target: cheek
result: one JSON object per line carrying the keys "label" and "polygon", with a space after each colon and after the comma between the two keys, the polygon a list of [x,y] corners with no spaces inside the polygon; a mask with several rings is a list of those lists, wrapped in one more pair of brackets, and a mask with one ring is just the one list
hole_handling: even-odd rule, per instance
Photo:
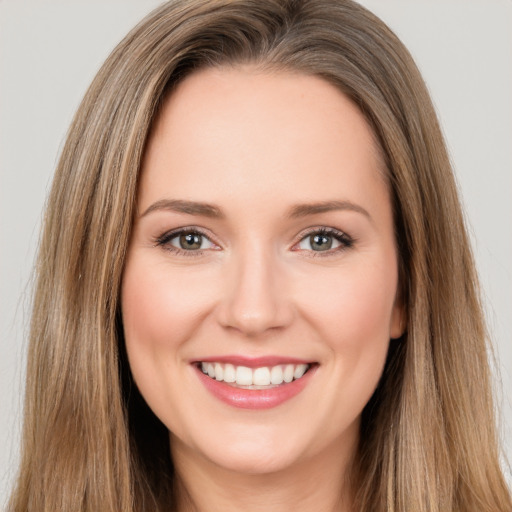
{"label": "cheek", "polygon": [[205,283],[205,276],[198,276],[193,273],[181,272],[170,272],[164,265],[156,264],[145,264],[143,259],[130,261],[126,268],[123,280],[122,295],[122,302],[123,324],[128,345],[145,345],[147,350],[151,347],[175,349],[186,339],[190,336],[204,313],[209,296],[197,286],[197,281]]}
{"label": "cheek", "polygon": [[329,279],[325,281],[329,285],[320,290],[317,280],[316,286],[306,286],[310,293],[301,295],[308,299],[303,302],[302,312],[324,333],[324,338],[328,340],[334,350],[342,343],[346,349],[352,348],[357,351],[366,346],[389,341],[395,301],[397,282],[397,275],[396,266],[390,265],[383,267],[377,266],[373,267],[365,266],[355,267],[335,273],[330,274]]}
{"label": "cheek", "polygon": [[136,252],[128,261],[124,272],[121,299],[125,343],[131,371],[139,389],[150,407],[166,424],[170,424],[170,419],[159,414],[168,410],[168,403],[175,403],[176,397],[173,390],[180,388],[184,365],[183,348],[186,341],[192,337],[207,309],[208,294],[202,294],[198,285],[200,280],[204,283],[205,276],[200,276],[197,281],[193,273],[172,270],[164,263],[156,263]]}
{"label": "cheek", "polygon": [[[322,342],[327,346],[329,353],[326,364],[330,376],[332,388],[337,390],[334,398],[334,404],[344,404],[342,409],[335,405],[331,408],[335,416],[335,410],[340,413],[339,422],[348,417],[356,417],[373,394],[383,371],[390,340],[390,331],[395,299],[397,279],[396,267],[392,265],[382,267],[366,265],[359,267],[351,267],[350,272],[340,272],[330,277],[328,290],[321,293],[310,294],[307,303],[303,302],[303,311],[307,311],[309,323],[315,325],[315,331],[320,334]],[[352,412],[346,417],[347,410]]]}
{"label": "cheek", "polygon": [[331,384],[336,391],[332,397],[333,403],[330,408],[333,421],[342,424],[350,418],[357,419],[376,389],[384,368],[390,341],[390,325],[394,302],[396,286],[396,280],[393,275],[393,271],[370,273],[366,272],[355,272],[336,282],[336,293],[333,293],[330,300],[324,300],[322,309],[324,328],[323,335],[329,346],[331,357],[328,370],[332,373]]}

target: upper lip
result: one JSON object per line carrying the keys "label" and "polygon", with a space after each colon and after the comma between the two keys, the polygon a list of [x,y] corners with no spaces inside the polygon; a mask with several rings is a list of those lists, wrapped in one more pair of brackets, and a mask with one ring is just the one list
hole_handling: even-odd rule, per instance
{"label": "upper lip", "polygon": [[215,356],[211,356],[203,358],[198,358],[193,360],[192,363],[209,362],[215,362],[229,364],[236,366],[243,366],[251,368],[266,367],[289,364],[312,364],[313,362],[309,360],[294,357],[271,355],[266,356],[252,357],[237,355],[219,355]]}

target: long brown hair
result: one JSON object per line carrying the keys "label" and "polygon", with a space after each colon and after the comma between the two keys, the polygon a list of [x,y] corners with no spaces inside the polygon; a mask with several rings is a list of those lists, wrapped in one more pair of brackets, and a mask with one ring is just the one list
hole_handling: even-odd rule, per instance
{"label": "long brown hair", "polygon": [[487,339],[474,266],[451,168],[436,116],[422,78],[405,47],[379,19],[351,0],[186,0],[164,4],[133,29],[108,58],[91,85],[73,121],[57,169],[49,199],[39,253],[29,349],[22,454],[19,477],[9,505],[9,511],[121,511],[166,510],[172,504],[174,479],[167,432],[144,402],[132,381],[125,355],[119,301],[124,260],[130,236],[141,161],[151,124],[163,100],[178,82],[198,68],[249,63],[265,69],[289,70],[319,76],[335,85],[358,106],[374,130],[386,162],[393,202],[400,269],[401,294],[407,310],[407,331],[401,339],[392,341],[381,382],[363,413],[357,472],[357,509],[388,512],[510,511],[512,503],[500,469],[487,356]]}

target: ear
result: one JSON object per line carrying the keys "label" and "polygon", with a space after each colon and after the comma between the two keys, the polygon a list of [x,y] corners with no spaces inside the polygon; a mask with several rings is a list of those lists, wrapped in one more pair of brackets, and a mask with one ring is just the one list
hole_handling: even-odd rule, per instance
{"label": "ear", "polygon": [[404,303],[399,294],[397,294],[393,308],[391,316],[390,329],[390,338],[395,339],[399,338],[403,335],[406,330],[407,326],[407,321],[406,308]]}

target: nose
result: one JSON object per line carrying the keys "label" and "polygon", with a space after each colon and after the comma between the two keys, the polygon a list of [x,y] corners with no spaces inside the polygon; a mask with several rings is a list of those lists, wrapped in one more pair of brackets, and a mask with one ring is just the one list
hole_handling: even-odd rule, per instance
{"label": "nose", "polygon": [[250,337],[256,337],[269,331],[286,328],[292,322],[294,314],[293,306],[287,291],[286,281],[284,269],[280,266],[276,256],[264,250],[259,250],[253,248],[233,256],[229,266],[224,284],[223,296],[218,304],[217,317],[220,324],[225,328],[231,328]]}

